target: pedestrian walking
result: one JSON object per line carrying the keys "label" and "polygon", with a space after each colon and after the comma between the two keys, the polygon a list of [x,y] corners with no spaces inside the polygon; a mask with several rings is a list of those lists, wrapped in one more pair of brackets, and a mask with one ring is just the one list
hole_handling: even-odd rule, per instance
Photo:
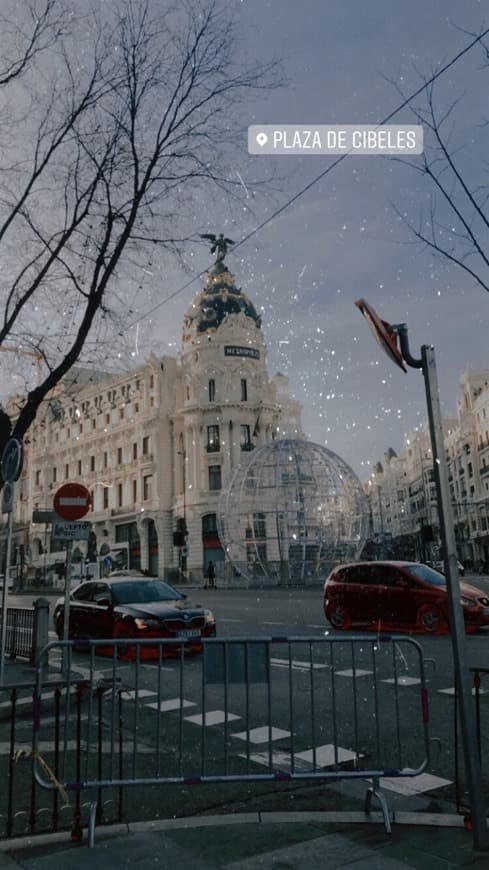
{"label": "pedestrian walking", "polygon": [[207,568],[207,572],[206,576],[208,582],[206,582],[204,588],[215,588],[215,567],[213,562],[209,561]]}

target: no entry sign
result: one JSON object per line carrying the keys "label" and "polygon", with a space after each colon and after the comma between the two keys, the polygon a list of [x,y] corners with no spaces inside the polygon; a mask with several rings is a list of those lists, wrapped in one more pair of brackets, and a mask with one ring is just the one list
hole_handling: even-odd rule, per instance
{"label": "no entry sign", "polygon": [[80,519],[88,513],[91,503],[91,497],[87,488],[81,484],[75,483],[66,483],[55,493],[53,504],[57,515],[63,519],[74,521]]}

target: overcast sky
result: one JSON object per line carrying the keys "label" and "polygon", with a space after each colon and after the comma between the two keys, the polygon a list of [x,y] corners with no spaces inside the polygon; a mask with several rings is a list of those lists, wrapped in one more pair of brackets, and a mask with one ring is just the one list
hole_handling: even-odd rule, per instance
{"label": "overcast sky", "polygon": [[[416,223],[432,192],[426,180],[392,158],[350,157],[226,260],[238,283],[262,312],[270,374],[280,370],[290,378],[291,391],[303,404],[303,421],[307,436],[339,453],[364,480],[389,446],[399,451],[406,433],[425,419],[424,391],[420,371],[400,372],[382,353],[353,302],[362,295],[390,322],[407,322],[414,356],[424,342],[435,344],[444,413],[454,414],[458,378],[464,368],[488,368],[488,295],[462,271],[413,244],[409,230],[395,212],[397,208]],[[483,25],[485,4],[476,0],[368,0],[228,0],[242,23],[243,44],[248,54],[281,58],[288,85],[249,107],[246,123],[351,124],[376,123],[401,102],[391,80],[396,79],[408,94],[470,41],[467,31],[479,31]],[[483,52],[478,46],[440,78],[435,93],[441,110],[455,97],[461,98],[453,113],[453,141],[460,166],[473,186],[486,180],[489,128],[480,126],[489,115],[488,94],[489,68],[483,69]],[[241,151],[235,157],[245,187],[267,160],[281,178],[280,190],[251,203],[255,211],[213,213],[204,202],[193,227],[194,232],[224,231],[237,241],[327,167],[333,157],[248,157],[246,131],[244,127]],[[200,279],[128,333],[136,352],[133,362],[142,361],[152,340],[159,351],[176,353],[180,347],[183,314],[202,284]],[[166,266],[155,273],[149,303],[160,302],[188,281],[191,273]],[[187,262],[195,274],[209,265],[211,257],[204,248],[196,247]],[[406,108],[394,120],[398,123],[413,123],[413,116]],[[440,209],[439,217],[451,226],[449,217]]]}
{"label": "overcast sky", "polygon": [[[399,449],[407,432],[426,418],[422,376],[417,370],[400,371],[382,354],[353,301],[363,295],[388,322],[408,322],[413,356],[425,342],[436,346],[444,413],[454,413],[458,379],[463,368],[489,368],[488,340],[489,300],[486,293],[460,270],[413,244],[409,230],[396,215],[396,207],[416,222],[432,188],[414,172],[389,158],[353,157],[346,160],[228,260],[239,284],[262,311],[270,372],[280,371],[290,376],[291,390],[303,403],[306,435],[342,455],[364,480],[389,446]],[[251,113],[249,123],[368,123],[378,121],[401,101],[390,80],[399,79],[406,94],[415,90],[422,80],[455,55],[471,38],[459,29],[478,31],[483,24],[483,5],[475,0],[408,0],[370,0],[366,5],[354,0],[245,0],[240,4],[245,35],[259,55],[280,55],[288,80],[288,88],[274,92]],[[479,126],[489,112],[487,97],[489,70],[484,71],[482,50],[476,48],[441,77],[436,94],[441,109],[456,95],[462,98],[454,113],[454,143],[465,148],[456,156],[472,181],[487,171],[487,131]],[[253,178],[256,160],[271,160],[284,180],[273,201],[261,203],[258,218],[264,217],[332,162],[332,157],[248,157],[249,174]],[[179,319],[199,286],[198,282],[160,310],[157,321],[162,339],[179,345]],[[223,228],[239,240],[255,223],[245,212]],[[177,272],[166,276],[172,291],[188,277]],[[203,219],[201,228],[219,231],[223,222]],[[412,113],[405,109],[395,120],[399,123],[413,123]],[[197,266],[207,265],[204,253]]]}

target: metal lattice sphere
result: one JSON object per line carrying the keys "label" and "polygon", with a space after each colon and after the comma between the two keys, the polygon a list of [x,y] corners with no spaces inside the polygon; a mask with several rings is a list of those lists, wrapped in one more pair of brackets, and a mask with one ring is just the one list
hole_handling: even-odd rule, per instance
{"label": "metal lattice sphere", "polygon": [[232,563],[236,575],[242,575],[250,581],[258,580],[275,584],[323,582],[335,563],[358,558],[365,542],[367,527],[367,503],[360,481],[340,456],[321,446],[304,440],[285,439],[271,442],[253,452],[247,462],[236,469],[228,488],[222,492],[218,510],[218,531],[228,560]]}

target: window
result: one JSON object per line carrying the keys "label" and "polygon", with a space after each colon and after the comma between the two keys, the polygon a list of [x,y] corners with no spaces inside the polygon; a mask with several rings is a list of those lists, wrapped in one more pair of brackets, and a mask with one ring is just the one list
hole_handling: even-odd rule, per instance
{"label": "window", "polygon": [[78,467],[78,474],[79,476],[82,475],[82,460],[78,460],[77,469]]}
{"label": "window", "polygon": [[211,539],[217,539],[218,535],[217,530],[217,523],[216,514],[207,514],[202,517],[202,540]]}
{"label": "window", "polygon": [[69,477],[69,463],[65,464],[65,479],[68,479]]}
{"label": "window", "polygon": [[149,451],[149,436],[145,436],[143,439],[142,446],[142,451],[143,455],[148,455]]}
{"label": "window", "polygon": [[133,502],[136,502],[137,500],[137,481],[135,480],[134,479],[132,483],[133,495]]}
{"label": "window", "polygon": [[123,503],[123,487],[122,483],[118,483],[120,484],[117,484],[117,502],[119,507],[121,507]]}
{"label": "window", "polygon": [[52,472],[52,481],[54,484],[57,480],[57,468],[55,467],[53,467]]}
{"label": "window", "polygon": [[212,465],[208,467],[209,490],[216,491],[221,489],[221,465]]}
{"label": "window", "polygon": [[247,390],[247,380],[245,379],[241,379],[241,401],[247,401],[248,397]]}
{"label": "window", "polygon": [[36,486],[39,486],[40,484],[40,477],[41,473],[40,470],[37,470],[35,476],[35,480]]}
{"label": "window", "polygon": [[103,487],[103,507],[104,509],[108,509],[109,505],[109,490],[107,487]]}
{"label": "window", "polygon": [[93,454],[90,458],[90,470],[91,472],[95,471],[95,457]]}
{"label": "window", "polygon": [[150,383],[149,381],[150,388],[153,388],[154,386],[154,376],[152,373],[150,376]]}
{"label": "window", "polygon": [[119,411],[119,414],[120,420],[124,419],[124,409],[122,406]]}
{"label": "window", "polygon": [[133,459],[136,460],[138,455],[138,446],[136,441],[134,444],[133,442]]}
{"label": "window", "polygon": [[123,458],[122,451],[122,447],[118,447],[117,450],[117,462],[120,466],[122,464]]}
{"label": "window", "polygon": [[255,513],[253,516],[253,530],[255,539],[266,539],[266,523],[265,514],[261,513]]}
{"label": "window", "polygon": [[241,450],[245,451],[247,450],[251,450],[253,446],[251,442],[250,431],[250,426],[246,424],[244,425],[240,425],[240,440]]}
{"label": "window", "polygon": [[109,424],[110,422],[110,413],[106,413],[105,420],[106,424]]}
{"label": "window", "polygon": [[209,402],[214,402],[215,400],[215,381],[214,379],[210,379],[208,383],[208,394]]}
{"label": "window", "polygon": [[218,452],[220,448],[220,442],[219,425],[208,425],[207,428],[207,452]]}
{"label": "window", "polygon": [[96,420],[94,417],[92,420],[92,428],[93,430],[96,429]]}
{"label": "window", "polygon": [[143,500],[146,501],[151,498],[151,494],[152,476],[148,475],[143,477]]}
{"label": "window", "polygon": [[108,453],[106,452],[104,452],[103,457],[103,467],[106,468],[108,467]]}

